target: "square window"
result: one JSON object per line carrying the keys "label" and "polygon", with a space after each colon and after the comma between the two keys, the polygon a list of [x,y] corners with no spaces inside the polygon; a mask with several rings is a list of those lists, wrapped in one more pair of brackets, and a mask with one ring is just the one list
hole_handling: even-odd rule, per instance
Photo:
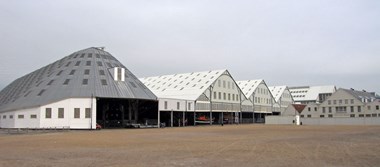
{"label": "square window", "polygon": [[83,79],[82,84],[83,85],[88,85],[88,79]]}
{"label": "square window", "polygon": [[91,66],[91,61],[86,61],[86,66]]}
{"label": "square window", "polygon": [[101,61],[97,61],[97,65],[99,66],[103,66],[102,62]]}
{"label": "square window", "polygon": [[89,75],[90,74],[90,70],[89,69],[85,69],[84,74],[85,75]]}
{"label": "square window", "polygon": [[104,79],[102,79],[101,82],[102,85],[107,85],[107,81]]}

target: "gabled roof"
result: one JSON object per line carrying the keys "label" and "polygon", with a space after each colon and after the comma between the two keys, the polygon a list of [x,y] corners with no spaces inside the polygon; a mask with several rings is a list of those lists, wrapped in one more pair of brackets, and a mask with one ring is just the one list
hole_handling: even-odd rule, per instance
{"label": "gabled roof", "polygon": [[269,89],[271,92],[276,102],[278,102],[284,92],[287,88],[287,86],[272,86],[270,87],[269,88]]}
{"label": "gabled roof", "polygon": [[176,99],[193,100],[197,100],[202,94],[204,92],[223,74],[229,74],[228,70],[223,70],[207,71],[201,72],[185,73],[183,74],[165,75],[153,77],[139,78],[158,98],[169,98]]}
{"label": "gabled roof", "polygon": [[249,80],[241,81],[237,81],[238,86],[239,86],[246,97],[247,98],[251,97],[252,95],[260,84],[263,83],[265,83],[263,79],[260,79],[256,80]]}
{"label": "gabled roof", "polygon": [[331,93],[331,94],[335,92],[336,91],[336,87],[333,85],[328,85],[324,86],[312,86],[294,87],[289,87],[289,89],[295,101],[314,101],[318,100],[319,93],[320,94]]}
{"label": "gabled roof", "polygon": [[[36,107],[69,98],[97,97],[116,98],[130,98],[156,100],[156,96],[131,73],[128,69],[109,53],[99,48],[92,47],[84,50],[78,51],[55,62],[28,74],[16,80],[3,89],[0,93],[0,111],[6,111],[24,108]],[[114,81],[112,68],[119,67],[125,68],[125,81]]]}
{"label": "gabled roof", "polygon": [[375,94],[370,92],[360,91],[350,89],[346,89],[340,88],[341,89],[338,89],[346,92],[350,94],[358,100],[363,101],[365,99],[367,103],[369,101],[367,100],[374,101],[376,98]]}

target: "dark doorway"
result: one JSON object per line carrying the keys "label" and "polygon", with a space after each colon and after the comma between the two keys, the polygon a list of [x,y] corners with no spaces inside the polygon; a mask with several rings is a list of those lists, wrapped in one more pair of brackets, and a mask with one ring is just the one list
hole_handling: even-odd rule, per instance
{"label": "dark doorway", "polygon": [[158,117],[158,102],[150,100],[126,99],[104,98],[97,98],[97,123],[101,125],[104,128],[121,128],[138,127],[152,125],[157,125]]}

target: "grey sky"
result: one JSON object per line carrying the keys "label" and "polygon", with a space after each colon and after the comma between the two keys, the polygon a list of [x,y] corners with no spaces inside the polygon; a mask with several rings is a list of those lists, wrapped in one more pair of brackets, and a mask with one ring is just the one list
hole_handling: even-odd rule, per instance
{"label": "grey sky", "polygon": [[218,69],[228,69],[236,80],[265,79],[268,85],[287,85],[291,86],[310,85],[335,85],[346,88],[364,89],[380,93],[380,0],[249,0],[245,1],[227,0],[209,0],[135,1],[84,1],[0,0],[0,46],[2,59],[0,63],[0,90],[13,80],[76,51],[93,46],[103,46],[139,77]]}

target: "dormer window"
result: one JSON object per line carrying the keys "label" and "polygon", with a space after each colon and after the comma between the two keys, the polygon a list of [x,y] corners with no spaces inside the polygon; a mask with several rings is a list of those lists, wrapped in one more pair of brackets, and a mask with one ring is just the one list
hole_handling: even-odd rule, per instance
{"label": "dormer window", "polygon": [[117,81],[125,81],[125,69],[120,67],[115,67],[113,71],[114,71],[114,80]]}

